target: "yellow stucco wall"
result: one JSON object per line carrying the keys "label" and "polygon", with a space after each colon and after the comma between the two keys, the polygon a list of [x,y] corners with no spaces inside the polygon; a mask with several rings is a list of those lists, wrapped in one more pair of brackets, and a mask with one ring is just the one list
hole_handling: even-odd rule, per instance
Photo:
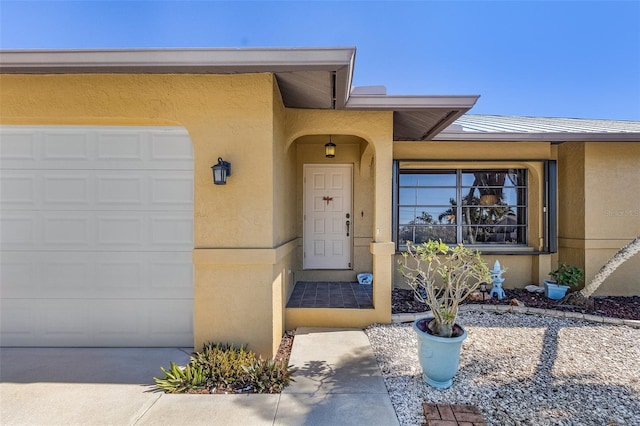
{"label": "yellow stucco wall", "polygon": [[558,150],[558,240],[584,239],[585,235],[585,214],[584,210],[585,198],[585,162],[584,143],[572,142],[559,145]]}
{"label": "yellow stucco wall", "polygon": [[551,147],[549,143],[537,142],[456,142],[427,141],[423,142],[408,141],[394,143],[393,152],[394,159],[407,160],[530,160],[539,160],[550,159],[551,153]]}
{"label": "yellow stucco wall", "polygon": [[[606,261],[620,248],[640,234],[640,206],[637,201],[637,191],[640,186],[640,142],[572,142],[558,145],[559,190],[558,195],[559,225],[559,247],[558,260],[574,264],[585,269],[585,282],[589,282]],[[605,281],[595,294],[610,295],[640,295],[640,258],[636,256],[629,260]]]}
{"label": "yellow stucco wall", "polygon": [[[257,217],[253,214],[256,210],[273,211],[273,189],[269,179],[255,179],[255,176],[272,176],[273,163],[263,161],[273,156],[273,101],[272,76],[268,74],[236,75],[89,75],[0,75],[2,91],[0,108],[3,124],[168,125],[179,125],[187,128],[194,146],[195,207],[195,247],[271,247],[273,243],[272,216],[268,214]],[[210,168],[220,156],[233,164],[233,174],[227,186],[213,187]]]}
{"label": "yellow stucco wall", "polygon": [[[585,243],[584,259],[586,280],[590,281],[600,268],[615,252],[640,234],[640,202],[637,194],[640,189],[640,143],[592,143],[585,143]],[[640,296],[640,256],[636,255],[625,263],[608,278],[595,294],[622,295],[635,294]]]}
{"label": "yellow stucco wall", "polygon": [[273,202],[274,208],[273,215],[274,227],[273,243],[274,247],[283,247],[283,256],[273,268],[273,290],[272,310],[275,314],[272,329],[272,341],[274,345],[274,351],[278,351],[274,344],[279,342],[285,330],[285,305],[294,288],[295,282],[295,276],[296,216],[297,200],[295,196],[296,180],[295,168],[296,160],[295,156],[286,149],[287,140],[286,127],[286,110],[282,100],[277,83],[274,79],[273,86],[273,97],[274,101],[273,114],[273,138],[274,144],[273,167]]}
{"label": "yellow stucco wall", "polygon": [[579,142],[563,143],[557,147],[558,177],[557,203],[558,209],[558,252],[552,267],[556,268],[559,261],[575,265],[583,269],[585,268],[584,257],[585,215],[585,175],[584,144]]}
{"label": "yellow stucco wall", "polygon": [[[196,348],[206,341],[227,341],[239,344],[249,343],[250,348],[268,357],[277,350],[284,323],[282,292],[292,285],[288,272],[292,267],[295,244],[286,244],[295,234],[295,201],[273,190],[293,183],[294,171],[286,171],[295,159],[282,157],[285,143],[285,111],[272,74],[230,75],[176,75],[81,74],[77,75],[0,75],[0,124],[141,125],[179,125],[186,128],[192,140],[194,153],[194,343]],[[219,156],[232,163],[233,173],[226,186],[213,186],[210,168]]]}
{"label": "yellow stucco wall", "polygon": [[[542,285],[541,279],[549,278],[545,276],[540,279],[535,275],[535,259],[540,255],[502,255],[490,254],[482,256],[491,269],[495,261],[499,259],[502,268],[507,270],[503,275],[504,280],[503,288],[524,288],[525,286],[533,284],[538,285]],[[399,265],[403,260],[402,255],[395,255],[396,260],[394,274],[394,288],[402,288],[409,289],[405,279],[398,270]]]}
{"label": "yellow stucco wall", "polygon": [[[376,112],[295,110],[284,108],[275,79],[271,74],[232,75],[178,75],[78,74],[74,75],[0,75],[2,124],[141,125],[180,125],[188,130],[194,149],[194,344],[196,348],[207,341],[227,341],[238,344],[249,343],[249,347],[267,357],[275,353],[285,325],[284,305],[293,287],[299,229],[297,225],[300,183],[297,174],[299,162],[296,141],[308,135],[342,134],[360,142],[351,150],[358,189],[355,202],[365,214],[356,225],[355,255],[363,269],[371,269],[377,278],[374,287],[374,309],[344,316],[337,326],[390,321],[391,227],[392,112]],[[210,167],[219,157],[231,162],[233,171],[226,186],[213,186]],[[318,318],[316,325],[331,325],[333,320]],[[310,325],[303,313],[301,322]],[[287,326],[297,323],[293,318]]]}
{"label": "yellow stucco wall", "polygon": [[586,205],[585,214],[585,237],[589,239],[606,240],[618,240],[627,241],[640,235],[640,202],[637,193],[640,189],[640,143],[592,143],[585,144],[585,201]]}
{"label": "yellow stucco wall", "polygon": [[273,244],[277,246],[290,241],[296,237],[297,233],[296,223],[297,201],[295,196],[296,184],[296,153],[287,150],[286,115],[286,110],[282,102],[277,84],[274,83],[273,89],[274,105],[273,127],[274,153],[273,157],[274,217],[274,237]]}

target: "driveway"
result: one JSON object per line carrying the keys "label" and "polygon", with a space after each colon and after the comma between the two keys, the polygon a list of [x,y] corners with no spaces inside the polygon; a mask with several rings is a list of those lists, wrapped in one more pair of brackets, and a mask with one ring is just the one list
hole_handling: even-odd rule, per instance
{"label": "driveway", "polygon": [[167,366],[170,361],[187,362],[190,349],[158,348],[0,348],[0,424],[111,424],[126,425],[135,424],[163,394],[153,389],[153,377],[161,375],[160,366]]}

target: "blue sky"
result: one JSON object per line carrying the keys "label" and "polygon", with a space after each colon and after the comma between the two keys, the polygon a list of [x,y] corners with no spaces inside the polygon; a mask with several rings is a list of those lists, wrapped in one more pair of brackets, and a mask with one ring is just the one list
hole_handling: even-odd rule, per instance
{"label": "blue sky", "polygon": [[487,114],[640,120],[640,1],[291,1],[103,1],[99,0],[67,1],[0,0],[0,48],[5,49],[42,49],[181,47],[357,47],[354,85],[386,85],[389,94],[453,95],[481,94],[480,99],[470,113]]}

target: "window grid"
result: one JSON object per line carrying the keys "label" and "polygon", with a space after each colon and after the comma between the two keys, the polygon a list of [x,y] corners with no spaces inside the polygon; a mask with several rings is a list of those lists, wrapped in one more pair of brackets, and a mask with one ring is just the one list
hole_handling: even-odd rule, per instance
{"label": "window grid", "polygon": [[[440,238],[449,243],[504,245],[526,245],[527,237],[527,169],[458,169],[454,170],[399,170],[397,211],[398,217],[397,233],[400,247],[405,246],[406,239],[419,243],[431,238]],[[449,204],[444,204],[442,199],[449,195]]]}

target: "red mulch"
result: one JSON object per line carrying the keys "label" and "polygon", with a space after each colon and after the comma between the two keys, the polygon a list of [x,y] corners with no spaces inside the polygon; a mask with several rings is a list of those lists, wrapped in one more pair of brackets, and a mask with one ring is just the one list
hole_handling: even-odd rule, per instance
{"label": "red mulch", "polygon": [[285,364],[288,365],[295,334],[295,330],[287,330],[283,336],[278,350],[274,358],[277,361],[284,361]]}

